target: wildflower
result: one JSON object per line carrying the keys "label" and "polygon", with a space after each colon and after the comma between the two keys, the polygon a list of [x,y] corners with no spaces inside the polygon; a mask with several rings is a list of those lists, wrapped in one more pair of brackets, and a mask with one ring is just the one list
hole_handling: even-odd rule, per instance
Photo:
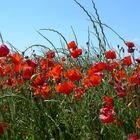
{"label": "wildflower", "polygon": [[135,59],[138,64],[140,64],[140,58],[137,58]]}
{"label": "wildflower", "polygon": [[114,81],[110,80],[108,83],[112,86],[114,86]]}
{"label": "wildflower", "polygon": [[72,92],[73,88],[73,83],[71,82],[65,82],[63,83],[59,83],[56,87],[56,91],[60,93],[63,93],[68,95]]}
{"label": "wildflower", "polygon": [[32,81],[32,86],[34,86],[43,85],[45,81],[44,82],[44,78],[40,75],[34,74],[31,78],[31,79],[33,82]]}
{"label": "wildflower", "polygon": [[15,82],[15,79],[11,78],[9,78],[7,79],[5,84],[10,86],[14,86]]}
{"label": "wildflower", "polygon": [[107,64],[104,62],[97,62],[99,63],[95,63],[94,67],[97,71],[98,72],[102,71],[107,69]]}
{"label": "wildflower", "polygon": [[106,106],[110,106],[110,107],[114,105],[114,99],[113,101],[112,96],[105,96],[104,98],[103,96],[103,101],[106,102]]}
{"label": "wildflower", "polygon": [[124,57],[121,61],[122,61],[124,65],[129,66],[132,64],[131,56],[126,56],[128,57]]}
{"label": "wildflower", "polygon": [[55,56],[55,52],[53,51],[48,51],[47,53],[46,51],[47,58],[50,59],[54,58]]}
{"label": "wildflower", "polygon": [[35,96],[47,96],[48,95],[50,90],[51,90],[51,87],[46,85],[44,85],[42,86],[38,88],[37,87],[34,93]]}
{"label": "wildflower", "polygon": [[106,52],[106,58],[109,59],[116,59],[116,53],[117,52],[113,51],[110,50]]}
{"label": "wildflower", "polygon": [[74,95],[77,100],[80,100],[81,98],[81,96],[82,98],[85,93],[85,88],[80,88],[76,86],[75,88],[74,86],[74,89],[75,95]]}
{"label": "wildflower", "polygon": [[29,59],[28,59],[24,62],[28,64],[28,66],[33,67],[31,68],[36,68],[37,66],[37,64],[33,61]]}
{"label": "wildflower", "polygon": [[105,62],[97,62],[99,63],[95,63],[88,71],[88,73],[90,76],[96,73],[98,73],[102,71],[107,69],[107,66]]}
{"label": "wildflower", "polygon": [[136,126],[140,131],[140,118],[138,118],[136,122]]}
{"label": "wildflower", "polygon": [[85,88],[90,88],[92,86],[90,82],[89,81],[89,77],[85,77],[82,81],[82,86]]}
{"label": "wildflower", "polygon": [[100,109],[100,113],[99,117],[101,121],[101,123],[105,124],[108,123],[112,123],[114,119],[113,117],[114,117],[115,112],[113,108],[111,107],[105,106],[107,107],[104,107]]}
{"label": "wildflower", "polygon": [[114,119],[113,122],[114,125],[121,127],[123,124],[123,122],[119,120]]}
{"label": "wildflower", "polygon": [[89,82],[92,86],[96,86],[100,84],[102,80],[102,77],[99,75],[95,75],[97,74],[90,76],[89,78]]}
{"label": "wildflower", "polygon": [[134,43],[132,42],[125,42],[126,46],[129,48],[135,47]]}
{"label": "wildflower", "polygon": [[91,75],[92,75],[98,72],[100,70],[97,70],[93,65],[90,69],[89,67],[88,74]]}
{"label": "wildflower", "polygon": [[136,134],[134,133],[133,132],[127,140],[139,140]]}
{"label": "wildflower", "polygon": [[40,61],[40,66],[42,71],[44,71],[48,69],[49,68],[54,66],[54,61],[50,59],[44,58],[43,57]]}
{"label": "wildflower", "polygon": [[70,54],[73,58],[78,58],[81,54],[82,56],[82,49],[77,49],[73,50]]}
{"label": "wildflower", "polygon": [[126,95],[126,90],[123,89],[121,92],[117,92],[117,96],[121,98],[125,97]]}
{"label": "wildflower", "polygon": [[123,69],[120,69],[116,70],[113,74],[115,81],[119,81],[123,79],[125,79],[126,75],[124,70]]}
{"label": "wildflower", "polygon": [[28,66],[24,66],[26,67],[23,67],[23,71],[22,75],[24,79],[29,80],[33,74],[33,68]]}
{"label": "wildflower", "polygon": [[118,62],[115,61],[107,65],[107,70],[113,72],[113,70],[117,68],[118,66],[119,68],[119,66]]}
{"label": "wildflower", "polygon": [[75,41],[70,41],[72,42],[68,43],[68,49],[72,49],[73,51],[77,49],[77,45],[76,45]]}
{"label": "wildflower", "polygon": [[133,83],[137,84],[140,84],[140,82],[139,75],[137,74],[131,74],[133,75],[129,75],[129,77],[127,79],[130,84],[135,84]]}
{"label": "wildflower", "polygon": [[0,122],[0,136],[2,133],[3,135],[7,127],[7,124],[6,123]]}
{"label": "wildflower", "polygon": [[61,59],[62,62],[66,61],[66,59],[67,58],[63,57]]}
{"label": "wildflower", "polygon": [[63,71],[63,65],[61,64],[56,64],[49,73],[49,76],[51,76],[55,79],[58,79],[62,73]]}
{"label": "wildflower", "polygon": [[13,64],[12,67],[13,71],[18,75],[19,75],[22,68],[22,65],[20,64],[16,64],[18,65]]}
{"label": "wildflower", "polygon": [[22,78],[18,78],[17,80],[18,84],[22,84],[23,86],[23,82],[24,83]]}
{"label": "wildflower", "polygon": [[115,88],[114,88],[117,93],[117,96],[121,98],[125,97],[126,95],[126,91],[119,82]]}
{"label": "wildflower", "polygon": [[10,51],[8,47],[6,45],[2,44],[1,46],[0,44],[0,57],[4,57],[8,55]]}
{"label": "wildflower", "polygon": [[22,61],[22,57],[19,53],[15,52],[17,53],[12,54],[9,56],[14,64],[16,64],[16,65],[21,63]]}
{"label": "wildflower", "polygon": [[71,69],[73,70],[69,70],[65,73],[65,77],[73,81],[80,80],[82,77],[79,71],[75,69]]}
{"label": "wildflower", "polygon": [[88,88],[99,85],[102,81],[102,77],[100,75],[96,74],[93,75],[85,77],[82,81],[82,86],[86,88]]}
{"label": "wildflower", "polygon": [[4,76],[4,68],[0,66],[0,76]]}

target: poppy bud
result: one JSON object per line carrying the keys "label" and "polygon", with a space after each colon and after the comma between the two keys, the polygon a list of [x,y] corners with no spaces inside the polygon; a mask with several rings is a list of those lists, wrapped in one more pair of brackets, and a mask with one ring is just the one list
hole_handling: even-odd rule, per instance
{"label": "poppy bud", "polygon": [[134,49],[132,48],[128,48],[128,53],[133,53],[134,51]]}
{"label": "poppy bud", "polygon": [[10,51],[9,52],[9,48],[5,45],[3,44],[1,45],[0,46],[0,57],[4,57],[8,55]]}
{"label": "poppy bud", "polygon": [[135,47],[134,43],[132,42],[126,42],[126,44],[125,42],[126,46],[130,48]]}
{"label": "poppy bud", "polygon": [[135,59],[138,64],[140,64],[140,58],[137,58]]}

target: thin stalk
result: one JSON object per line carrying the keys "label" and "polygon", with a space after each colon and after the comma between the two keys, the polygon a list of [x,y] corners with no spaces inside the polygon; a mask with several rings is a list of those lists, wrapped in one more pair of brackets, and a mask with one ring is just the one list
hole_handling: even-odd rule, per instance
{"label": "thin stalk", "polygon": [[67,46],[68,44],[66,39],[59,31],[52,29],[48,28],[50,29],[39,29],[42,30],[54,32],[61,36],[65,42]]}
{"label": "thin stalk", "polygon": [[77,45],[78,47],[78,40],[74,30],[72,26],[71,27],[72,31]]}
{"label": "thin stalk", "polygon": [[100,17],[99,16],[98,11],[96,7],[95,2],[92,0],[91,0],[92,2],[93,7],[95,11],[99,24],[99,26],[101,30],[103,36],[103,40],[105,47],[106,45],[106,38],[103,27],[101,23]]}
{"label": "thin stalk", "polygon": [[[99,33],[95,23],[92,17],[86,9],[78,2],[76,1],[78,0],[74,0],[79,7],[84,11],[91,21],[94,29],[95,29],[95,33],[96,33],[99,44],[100,51],[100,55],[101,57],[102,49],[105,55],[105,49],[102,45],[102,41],[101,41]],[[101,58],[100,57],[100,59],[101,59]]]}
{"label": "thin stalk", "polygon": [[3,45],[4,43],[4,41],[2,37],[2,34],[0,32],[0,38]]}
{"label": "thin stalk", "polygon": [[58,56],[59,60],[60,58],[59,53],[57,49],[53,43],[46,37],[38,31],[36,32],[49,42],[56,52]]}

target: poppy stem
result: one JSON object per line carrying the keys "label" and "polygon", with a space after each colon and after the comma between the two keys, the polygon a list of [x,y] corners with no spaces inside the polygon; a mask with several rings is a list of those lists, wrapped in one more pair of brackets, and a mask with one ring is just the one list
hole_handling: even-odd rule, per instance
{"label": "poppy stem", "polygon": [[1,32],[0,33],[0,38],[3,45],[4,43]]}
{"label": "poppy stem", "polygon": [[134,53],[132,53],[132,58],[134,62],[135,66],[136,65]]}

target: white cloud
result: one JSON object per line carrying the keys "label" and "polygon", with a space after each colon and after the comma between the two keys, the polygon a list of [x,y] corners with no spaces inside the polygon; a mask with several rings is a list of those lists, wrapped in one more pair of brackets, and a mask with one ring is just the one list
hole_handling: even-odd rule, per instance
{"label": "white cloud", "polygon": [[133,41],[140,42],[140,38],[134,38]]}

